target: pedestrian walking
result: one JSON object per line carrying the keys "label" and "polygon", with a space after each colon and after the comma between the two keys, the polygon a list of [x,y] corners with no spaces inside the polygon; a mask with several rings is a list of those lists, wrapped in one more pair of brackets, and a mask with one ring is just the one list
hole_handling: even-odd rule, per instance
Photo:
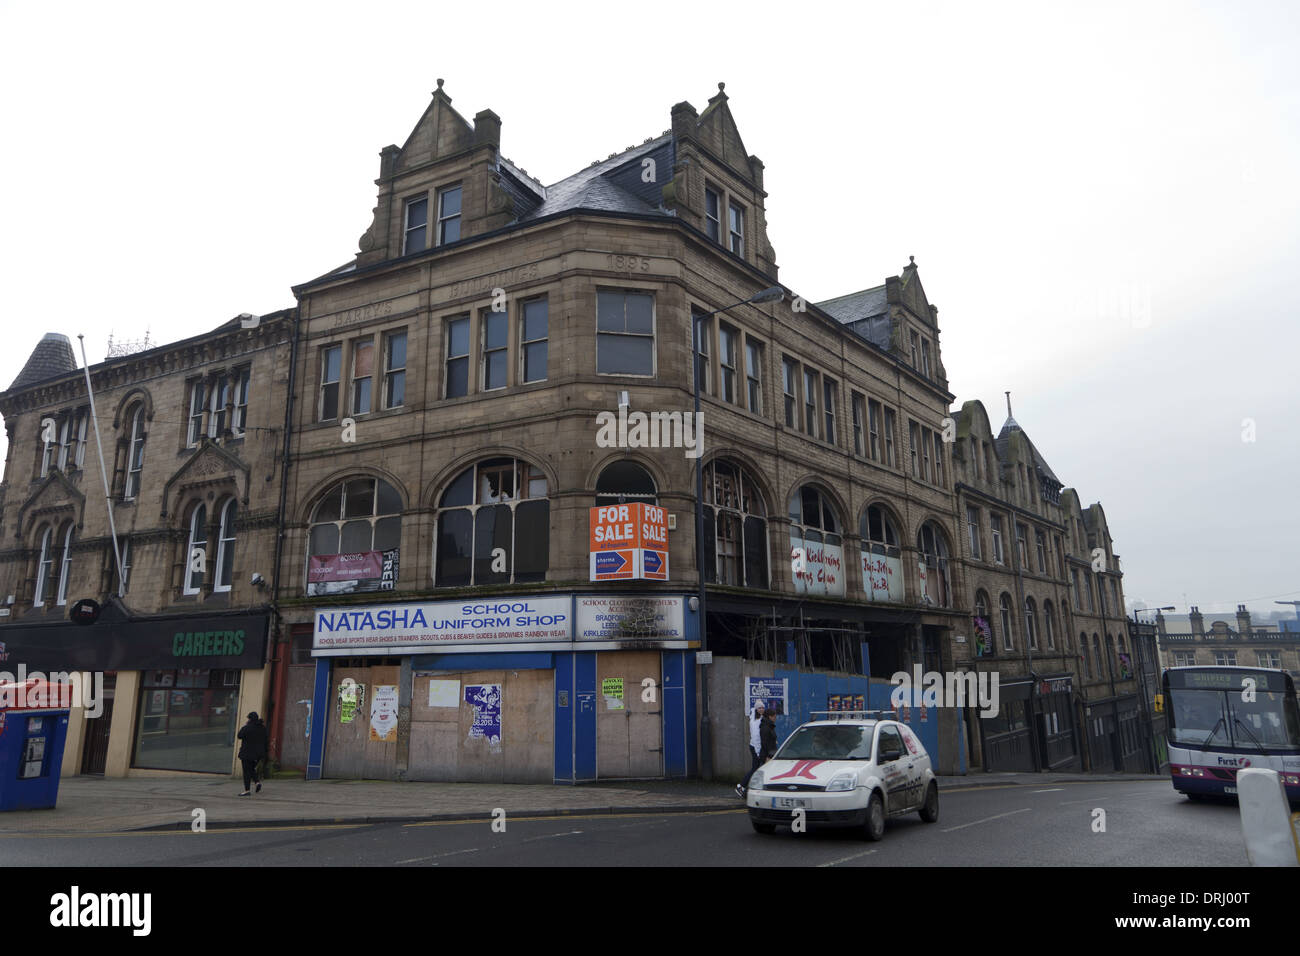
{"label": "pedestrian walking", "polygon": [[244,790],[238,795],[243,796],[251,795],[250,785],[255,783],[256,791],[260,793],[262,784],[258,771],[258,763],[267,756],[269,751],[268,730],[255,711],[248,714],[248,721],[239,731],[237,735],[242,743],[238,755],[243,767]]}
{"label": "pedestrian walking", "polygon": [[745,797],[749,781],[753,774],[764,762],[762,736],[762,721],[766,710],[764,702],[759,701],[755,706],[749,718],[749,728],[750,732],[749,747],[751,754],[751,766],[745,775],[743,781],[736,786],[736,792],[742,799]]}
{"label": "pedestrian walking", "polygon": [[760,723],[760,742],[761,746],[760,763],[769,760],[774,756],[779,744],[775,729],[774,714],[769,711],[764,714]]}

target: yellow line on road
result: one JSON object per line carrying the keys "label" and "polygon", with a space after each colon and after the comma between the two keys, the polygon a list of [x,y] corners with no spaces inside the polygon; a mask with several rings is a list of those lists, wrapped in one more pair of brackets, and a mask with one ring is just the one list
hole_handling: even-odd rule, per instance
{"label": "yellow line on road", "polygon": [[257,832],[261,833],[306,830],[354,829],[374,825],[369,823],[358,824],[301,825],[233,828],[221,827],[213,827],[210,831],[196,832],[186,829],[143,831],[114,831],[83,833],[12,833],[0,834],[0,839],[67,839],[72,838],[172,836],[176,835],[191,836],[205,836],[209,833],[216,834]]}

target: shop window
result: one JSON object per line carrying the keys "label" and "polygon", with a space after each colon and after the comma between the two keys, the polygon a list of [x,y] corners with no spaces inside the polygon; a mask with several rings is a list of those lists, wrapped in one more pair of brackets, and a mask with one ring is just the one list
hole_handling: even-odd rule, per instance
{"label": "shop window", "polygon": [[791,557],[792,574],[796,592],[829,595],[843,595],[845,574],[840,521],[826,496],[813,486],[805,485],[795,490],[789,501]]}
{"label": "shop window", "polygon": [[769,588],[769,578],[766,504],[757,485],[745,470],[732,462],[716,461],[705,466],[703,475],[705,502],[704,513],[705,553],[714,555],[713,563],[706,560],[704,571],[706,582],[753,588]]}
{"label": "shop window", "polygon": [[441,587],[545,581],[549,563],[549,487],[544,472],[538,467],[513,458],[493,458],[467,468],[450,483],[440,499],[435,539],[434,584]]}
{"label": "shop window", "polygon": [[924,603],[942,607],[951,607],[951,593],[949,577],[949,549],[942,531],[932,522],[926,522],[919,531],[917,541],[921,582],[921,596]]}
{"label": "shop window", "polygon": [[311,518],[308,544],[307,595],[314,595],[394,589],[398,580],[400,551],[402,499],[396,489],[381,479],[361,476],[344,480],[331,488],[317,504]]}
{"label": "shop window", "polygon": [[133,766],[137,768],[230,774],[235,752],[235,736],[242,721],[238,712],[240,670],[184,669],[167,671],[147,671],[142,674]]}

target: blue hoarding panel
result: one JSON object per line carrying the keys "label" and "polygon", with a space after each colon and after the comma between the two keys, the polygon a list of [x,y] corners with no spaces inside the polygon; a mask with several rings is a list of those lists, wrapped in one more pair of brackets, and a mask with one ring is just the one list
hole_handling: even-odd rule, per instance
{"label": "blue hoarding panel", "polygon": [[575,670],[573,754],[573,780],[578,781],[596,780],[596,736],[597,696],[596,653],[574,653]]}
{"label": "blue hoarding panel", "polygon": [[574,712],[575,708],[574,693],[574,654],[561,654],[556,656],[555,665],[554,737],[554,782],[559,783],[571,783],[573,779]]}
{"label": "blue hoarding panel", "polygon": [[666,777],[686,777],[689,772],[687,740],[695,728],[686,721],[685,673],[687,653],[683,651],[666,651],[661,653],[663,681],[661,706],[663,742],[664,772]]}
{"label": "blue hoarding panel", "polygon": [[321,780],[327,727],[331,703],[330,687],[331,679],[331,657],[316,658],[316,667],[310,723],[310,731],[308,761],[306,780]]}

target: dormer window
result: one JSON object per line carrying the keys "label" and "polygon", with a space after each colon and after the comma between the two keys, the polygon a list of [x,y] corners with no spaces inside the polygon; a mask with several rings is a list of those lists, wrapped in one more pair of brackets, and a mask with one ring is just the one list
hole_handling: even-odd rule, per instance
{"label": "dormer window", "polygon": [[458,241],[461,237],[461,215],[462,195],[460,184],[438,190],[438,246]]}
{"label": "dormer window", "polygon": [[416,199],[407,200],[405,210],[405,223],[403,247],[403,254],[407,254],[422,251],[426,248],[428,209],[428,200],[425,195]]}
{"label": "dormer window", "polygon": [[729,205],[729,233],[730,249],[734,254],[743,257],[744,253],[744,209],[732,201]]}

